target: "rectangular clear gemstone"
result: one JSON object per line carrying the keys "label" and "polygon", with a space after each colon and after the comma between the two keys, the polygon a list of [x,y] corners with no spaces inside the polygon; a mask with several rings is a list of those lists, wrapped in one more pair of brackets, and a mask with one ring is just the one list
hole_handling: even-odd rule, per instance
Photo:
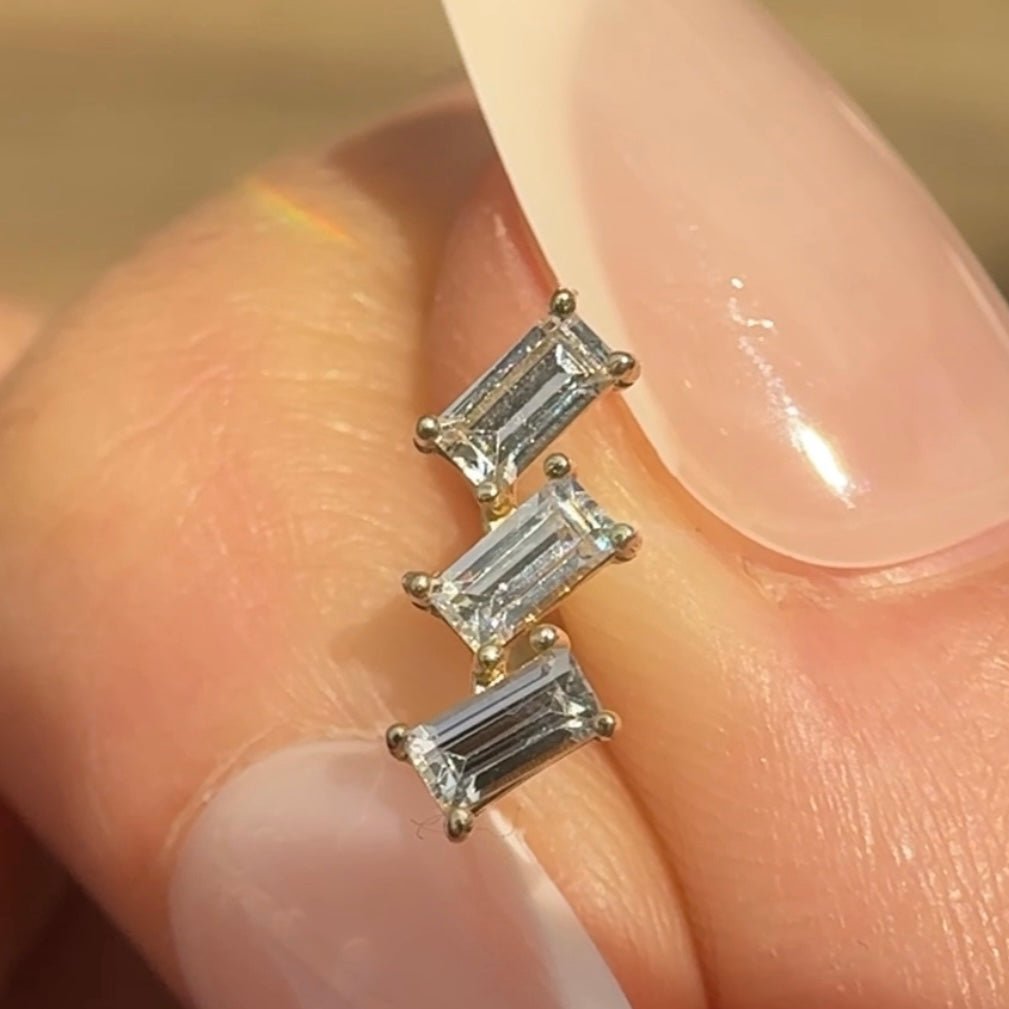
{"label": "rectangular clear gemstone", "polygon": [[535,327],[438,418],[441,431],[433,443],[475,485],[494,480],[503,488],[513,484],[519,475],[610,383],[606,368],[610,350],[599,337],[577,317],[561,321],[553,320]]}
{"label": "rectangular clear gemstone", "polygon": [[486,643],[507,643],[525,627],[543,617],[568,592],[616,553],[610,535],[614,522],[572,476],[548,482],[535,496],[527,500],[438,577],[430,601],[433,608],[474,650]]}
{"label": "rectangular clear gemstone", "polygon": [[438,803],[444,808],[459,807],[475,810],[561,756],[597,736],[594,719],[600,712],[600,704],[569,649],[557,647],[533,660],[499,682],[428,723],[412,728],[407,735],[404,752]]}

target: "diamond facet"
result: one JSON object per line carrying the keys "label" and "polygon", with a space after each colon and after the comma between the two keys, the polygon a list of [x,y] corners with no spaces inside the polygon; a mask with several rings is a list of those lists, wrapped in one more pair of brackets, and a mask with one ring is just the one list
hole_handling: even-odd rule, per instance
{"label": "diamond facet", "polygon": [[610,349],[581,319],[552,319],[534,328],[437,419],[438,434],[429,442],[458,467],[473,486],[492,484],[509,488],[520,474],[613,380],[607,367]]}
{"label": "diamond facet", "polygon": [[596,719],[600,712],[600,704],[569,649],[559,647],[542,654],[493,686],[429,722],[408,730],[403,751],[443,809],[469,809],[474,811],[556,759],[597,736]]}
{"label": "diamond facet", "polygon": [[610,534],[616,524],[573,477],[569,475],[551,482],[521,505],[436,579],[428,603],[474,650],[488,643],[504,644],[549,612],[567,592],[615,555],[616,547]]}

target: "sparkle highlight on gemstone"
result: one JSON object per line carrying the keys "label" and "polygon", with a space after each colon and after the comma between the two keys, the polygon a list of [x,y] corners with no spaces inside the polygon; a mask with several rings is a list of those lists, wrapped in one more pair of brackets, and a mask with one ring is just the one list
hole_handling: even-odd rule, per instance
{"label": "sparkle highlight on gemstone", "polygon": [[474,545],[461,558],[434,579],[428,603],[474,651],[487,643],[506,644],[525,628],[541,619],[573,588],[616,555],[618,547],[611,534],[616,524],[570,473],[549,482]]}
{"label": "sparkle highlight on gemstone", "polygon": [[543,653],[490,688],[470,698],[431,721],[405,731],[403,751],[443,810],[462,809],[475,811],[558,758],[600,735],[597,726],[607,724],[596,696],[569,649],[555,648]]}
{"label": "sparkle highlight on gemstone", "polygon": [[512,486],[521,472],[602,392],[616,382],[608,367],[612,352],[584,322],[575,316],[566,319],[552,318],[532,328],[521,341],[482,376],[436,419],[437,431],[430,439],[430,445],[451,461],[474,487],[494,485],[504,489]]}

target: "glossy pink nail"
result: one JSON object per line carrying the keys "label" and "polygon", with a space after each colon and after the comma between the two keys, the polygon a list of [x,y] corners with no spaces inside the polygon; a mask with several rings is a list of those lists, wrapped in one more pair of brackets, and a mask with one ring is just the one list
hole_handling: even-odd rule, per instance
{"label": "glossy pink nail", "polygon": [[468,66],[520,202],[549,262],[563,282],[579,289],[584,314],[610,341],[641,356],[645,376],[627,400],[666,465],[706,506],[748,536],[788,555],[830,565],[871,566],[917,558],[964,541],[1009,519],[1009,312],[996,290],[928,196],[845,97],[794,48],[763,12],[739,0],[647,0],[630,10],[611,0],[545,5],[537,0],[445,0]]}
{"label": "glossy pink nail", "polygon": [[269,757],[228,783],[196,820],[184,845],[170,892],[172,925],[184,978],[199,1009],[355,1009],[407,1005],[414,1009],[479,1006],[483,1009],[629,1009],[607,966],[568,905],[526,847],[491,814],[463,845],[450,845],[417,777],[390,760],[383,745],[347,739],[300,745]]}

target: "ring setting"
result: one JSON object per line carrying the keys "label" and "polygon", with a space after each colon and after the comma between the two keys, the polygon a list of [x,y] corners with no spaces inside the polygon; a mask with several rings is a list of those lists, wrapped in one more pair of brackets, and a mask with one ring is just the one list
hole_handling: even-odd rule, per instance
{"label": "ring setting", "polygon": [[439,415],[423,415],[416,424],[413,441],[422,452],[441,455],[459,471],[474,492],[486,534],[441,572],[411,571],[402,580],[409,600],[449,625],[472,652],[471,695],[449,710],[419,725],[393,724],[385,734],[391,755],[413,766],[442,812],[447,836],[457,842],[471,833],[477,814],[492,801],[587,742],[610,739],[618,727],[617,715],[603,707],[576,658],[565,632],[544,620],[571,591],[611,562],[631,560],[641,543],[635,527],[611,516],[579,480],[569,457],[555,452],[544,455],[542,488],[520,503],[517,497],[517,479],[587,407],[602,395],[631,386],[640,371],[633,355],[611,350],[577,315],[575,293],[561,288],[552,296],[548,315]]}

